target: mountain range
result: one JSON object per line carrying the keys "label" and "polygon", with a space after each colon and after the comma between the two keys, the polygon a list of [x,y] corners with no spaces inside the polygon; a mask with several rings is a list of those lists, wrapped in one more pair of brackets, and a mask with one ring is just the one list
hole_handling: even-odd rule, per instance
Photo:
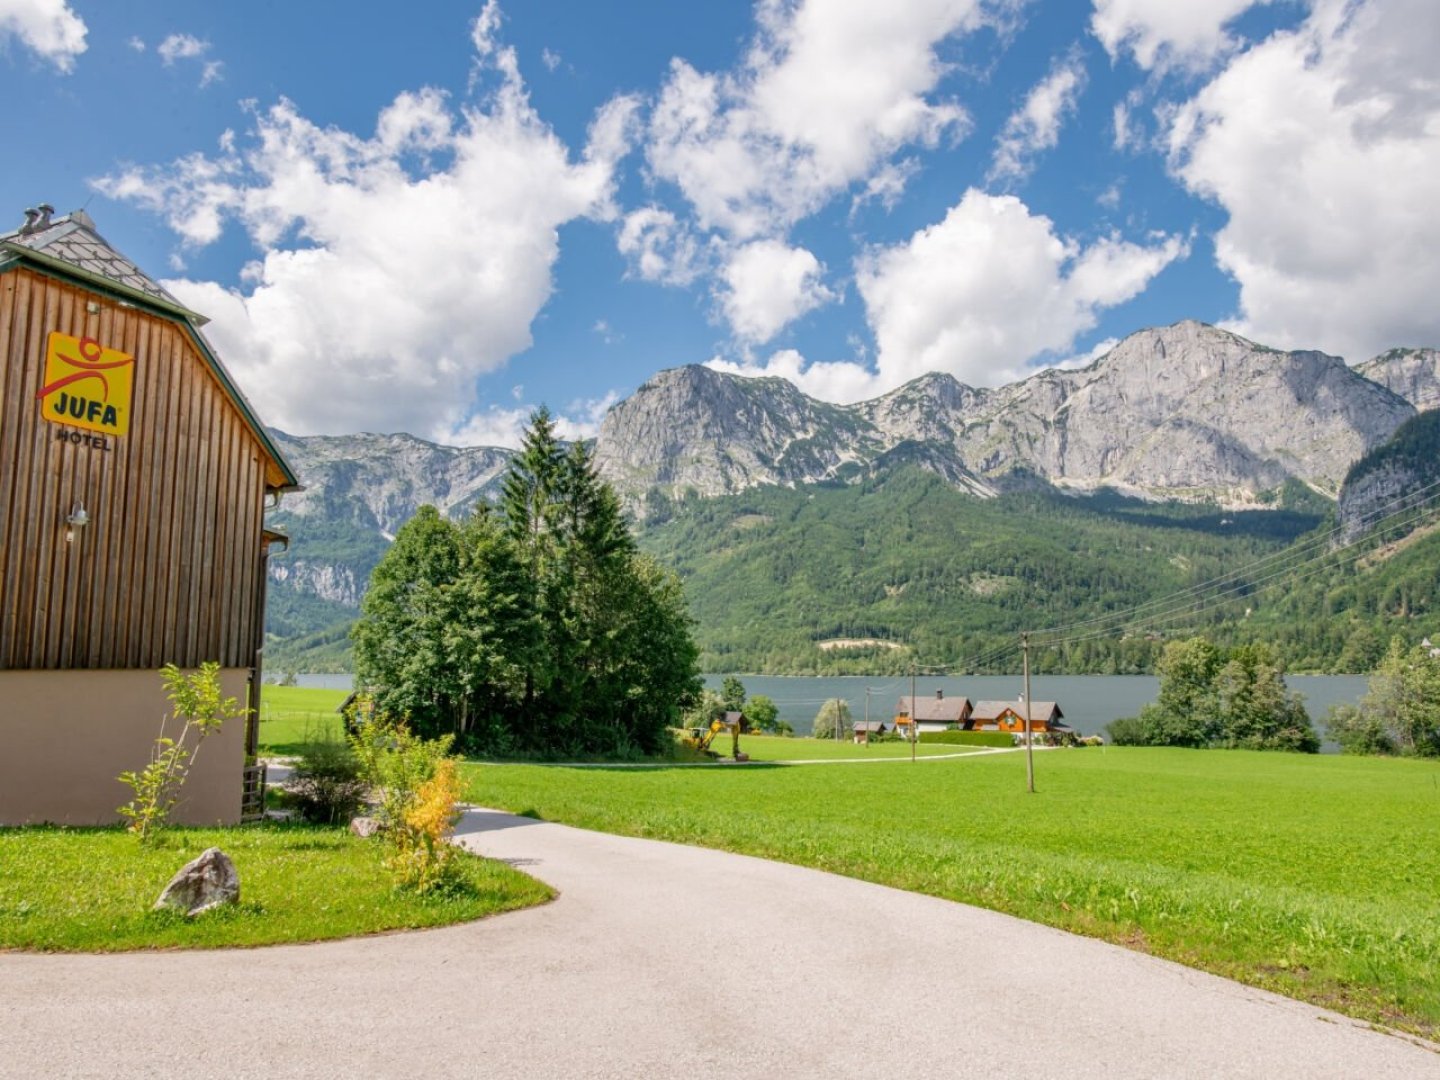
{"label": "mountain range", "polygon": [[[607,413],[594,444],[596,462],[644,530],[660,527],[688,505],[769,487],[800,490],[815,485],[855,489],[906,469],[931,473],[950,491],[988,501],[1019,493],[1114,494],[1153,503],[1174,500],[1242,511],[1294,504],[1297,492],[1350,509],[1353,528],[1413,480],[1413,453],[1400,469],[1370,470],[1369,497],[1348,500],[1341,495],[1347,473],[1422,411],[1440,406],[1440,350],[1396,348],[1356,367],[1321,352],[1274,350],[1213,326],[1188,321],[1135,333],[1085,368],[1048,370],[999,388],[972,388],[944,374],[928,374],[873,400],[845,406],[816,401],[782,378],[744,378],[693,365],[660,372]],[[454,515],[495,494],[511,452],[500,448],[450,448],[403,434],[299,437],[275,433],[306,487],[271,514],[272,524],[294,536],[290,552],[272,560],[271,625],[275,652],[294,665],[315,648],[335,662],[343,651],[343,626],[353,617],[366,579],[398,528],[424,503]]]}

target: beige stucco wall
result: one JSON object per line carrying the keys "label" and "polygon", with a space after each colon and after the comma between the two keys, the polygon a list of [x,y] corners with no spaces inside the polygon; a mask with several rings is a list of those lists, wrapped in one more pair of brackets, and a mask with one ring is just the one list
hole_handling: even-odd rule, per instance
{"label": "beige stucco wall", "polygon": [[[0,824],[51,823],[78,825],[108,824],[121,820],[115,809],[131,799],[132,791],[115,778],[124,770],[138,770],[146,764],[162,720],[171,714],[158,671],[142,670],[72,670],[0,670]],[[245,724],[235,719],[204,741],[171,820],[183,824],[235,823],[240,817]],[[244,703],[248,672],[244,669],[226,669],[221,677],[224,694]],[[165,733],[173,738],[179,734],[179,721],[168,720]]]}

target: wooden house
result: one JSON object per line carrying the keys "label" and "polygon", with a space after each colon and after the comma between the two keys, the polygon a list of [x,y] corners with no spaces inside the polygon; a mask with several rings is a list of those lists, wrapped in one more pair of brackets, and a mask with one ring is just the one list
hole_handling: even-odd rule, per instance
{"label": "wooden house", "polygon": [[911,731],[912,719],[921,734],[930,731],[942,731],[965,726],[971,714],[972,707],[968,697],[946,698],[943,690],[937,689],[933,697],[923,695],[901,696],[897,705],[894,723],[896,730],[908,738]]}
{"label": "wooden house", "polygon": [[[970,730],[1021,733],[1025,732],[1025,703],[1021,701],[982,701],[976,703],[966,728]],[[1073,730],[1063,723],[1063,713],[1056,702],[1031,701],[1030,720],[1032,733],[1065,732]]]}
{"label": "wooden house", "polygon": [[858,721],[854,723],[852,731],[853,739],[856,744],[867,744],[873,736],[877,738],[885,734],[888,729],[884,721]]}
{"label": "wooden house", "polygon": [[[271,543],[283,538],[263,528],[264,508],[298,486],[295,475],[201,333],[204,321],[107,243],[82,211],[55,220],[44,206],[18,230],[0,235],[0,704],[0,823],[50,822],[78,824],[112,822],[131,794],[116,775],[145,765],[168,708],[157,669],[170,662],[186,669],[217,660],[224,693],[258,709],[266,561]],[[240,817],[247,756],[256,747],[254,714],[248,724],[231,724],[205,742],[173,817],[184,822],[234,822]]]}

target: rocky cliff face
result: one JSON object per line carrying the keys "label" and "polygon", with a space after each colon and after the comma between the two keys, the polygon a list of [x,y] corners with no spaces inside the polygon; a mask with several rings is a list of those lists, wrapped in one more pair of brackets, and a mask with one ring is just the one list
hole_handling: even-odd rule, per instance
{"label": "rocky cliff face", "polygon": [[296,470],[305,491],[285,496],[279,508],[267,515],[270,524],[293,537],[290,551],[269,560],[271,585],[294,596],[313,597],[351,607],[357,606],[371,572],[397,531],[422,505],[432,504],[451,516],[464,512],[481,499],[494,497],[511,452],[500,448],[445,448],[405,434],[297,437],[273,431],[275,439]]}
{"label": "rocky cliff face", "polygon": [[1420,411],[1440,408],[1440,350],[1429,348],[1393,349],[1358,366],[1356,370],[1370,380],[1384,386],[1406,400]]}
{"label": "rocky cliff face", "polygon": [[1326,354],[1272,350],[1206,324],[1184,322],[1134,334],[1087,369],[1044,372],[1017,384],[991,390],[968,387],[945,375],[928,375],[873,401],[843,408],[815,402],[781,379],[747,380],[695,367],[663,372],[609,412],[596,445],[601,470],[632,503],[650,489],[718,495],[765,483],[804,484],[883,467],[897,460],[915,461],[980,496],[1041,482],[1083,490],[1105,486],[1151,498],[1211,498],[1244,506],[1293,477],[1333,497],[1350,465],[1416,412],[1412,404]]}
{"label": "rocky cliff face", "polygon": [[1413,515],[1407,512],[1432,505],[1440,493],[1440,410],[1429,410],[1408,421],[1398,429],[1390,440],[1361,459],[1350,469],[1337,500],[1338,542],[1344,544],[1357,540],[1373,527],[1386,521],[1398,521],[1403,529]]}
{"label": "rocky cliff face", "polygon": [[277,443],[296,469],[305,490],[285,497],[282,508],[285,518],[323,517],[331,521],[347,521],[362,529],[374,530],[388,540],[424,504],[434,504],[445,514],[456,514],[492,491],[512,453],[499,448],[457,448],[440,446],[406,434],[297,437],[274,431]]}
{"label": "rocky cliff face", "polygon": [[847,462],[874,454],[866,434],[849,410],[810,399],[783,378],[743,379],[695,366],[661,372],[606,415],[596,442],[597,467],[624,493],[634,497],[653,487],[677,494],[691,489],[703,496],[717,496],[760,484],[794,484],[826,479]]}

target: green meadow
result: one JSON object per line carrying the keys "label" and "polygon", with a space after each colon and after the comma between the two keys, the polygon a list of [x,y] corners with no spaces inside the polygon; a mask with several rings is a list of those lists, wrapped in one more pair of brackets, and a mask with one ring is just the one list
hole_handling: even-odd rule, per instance
{"label": "green meadow", "polygon": [[[1025,793],[1024,754],[999,754],[911,764],[904,759],[864,768],[825,765],[613,770],[517,765],[468,765],[468,798],[480,804],[605,831],[697,844],[786,861],[973,904],[1122,944],[1393,1027],[1434,1036],[1440,1022],[1440,762],[1235,751],[1094,748],[1036,753],[1037,794]],[[811,740],[777,740],[811,748]]]}
{"label": "green meadow", "polygon": [[265,685],[261,693],[259,742],[261,755],[285,756],[297,753],[304,742],[329,735],[339,738],[342,730],[338,709],[348,693],[341,690]]}

